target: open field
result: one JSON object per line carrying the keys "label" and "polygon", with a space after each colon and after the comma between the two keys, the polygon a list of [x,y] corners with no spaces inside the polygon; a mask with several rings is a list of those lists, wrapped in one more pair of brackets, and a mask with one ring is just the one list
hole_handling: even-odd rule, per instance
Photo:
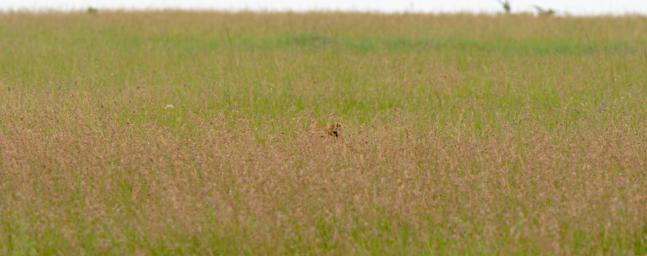
{"label": "open field", "polygon": [[[233,255],[429,255],[647,255],[647,17],[592,18],[540,18],[528,16],[449,16],[353,14],[234,14],[163,12],[101,13],[0,14],[0,255]],[[324,126],[338,121],[342,126],[339,138],[327,135]]]}

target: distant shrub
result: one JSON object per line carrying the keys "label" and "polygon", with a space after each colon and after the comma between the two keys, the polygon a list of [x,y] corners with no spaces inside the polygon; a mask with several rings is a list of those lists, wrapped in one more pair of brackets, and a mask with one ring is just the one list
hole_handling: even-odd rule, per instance
{"label": "distant shrub", "polygon": [[86,10],[86,13],[91,14],[98,14],[98,12],[99,12],[97,8],[92,7],[88,7]]}
{"label": "distant shrub", "polygon": [[555,10],[550,8],[546,9],[539,6],[534,6],[535,10],[536,10],[538,15],[541,16],[548,17],[553,16],[557,13],[556,12]]}

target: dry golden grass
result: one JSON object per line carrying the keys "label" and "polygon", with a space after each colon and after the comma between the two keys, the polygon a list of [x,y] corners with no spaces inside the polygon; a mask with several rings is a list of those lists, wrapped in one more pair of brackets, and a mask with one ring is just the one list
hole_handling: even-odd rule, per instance
{"label": "dry golden grass", "polygon": [[[585,255],[645,255],[647,251],[647,130],[645,72],[645,23],[643,18],[553,19],[510,17],[338,14],[99,13],[92,16],[81,14],[0,14],[0,188],[0,255],[160,254],[247,254],[260,255],[303,254],[418,255],[422,254]],[[211,49],[210,39],[224,48]]]}

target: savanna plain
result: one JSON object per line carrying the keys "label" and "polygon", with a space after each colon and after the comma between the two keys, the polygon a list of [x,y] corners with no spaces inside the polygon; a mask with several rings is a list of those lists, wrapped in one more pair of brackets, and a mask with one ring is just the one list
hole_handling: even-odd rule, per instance
{"label": "savanna plain", "polygon": [[306,13],[115,12],[92,11],[72,13],[0,13],[0,255],[582,255],[647,255],[647,17],[536,17],[529,15],[454,15]]}

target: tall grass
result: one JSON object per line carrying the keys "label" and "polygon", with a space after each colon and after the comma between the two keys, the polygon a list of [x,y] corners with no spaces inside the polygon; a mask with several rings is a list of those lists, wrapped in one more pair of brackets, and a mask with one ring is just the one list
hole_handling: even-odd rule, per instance
{"label": "tall grass", "polygon": [[[165,12],[103,13],[0,14],[0,255],[154,254],[263,254],[401,254],[646,255],[647,249],[647,19],[640,17],[590,18],[551,18],[516,16],[340,14],[336,13],[284,14]],[[339,138],[326,135],[326,124],[342,123]]]}

